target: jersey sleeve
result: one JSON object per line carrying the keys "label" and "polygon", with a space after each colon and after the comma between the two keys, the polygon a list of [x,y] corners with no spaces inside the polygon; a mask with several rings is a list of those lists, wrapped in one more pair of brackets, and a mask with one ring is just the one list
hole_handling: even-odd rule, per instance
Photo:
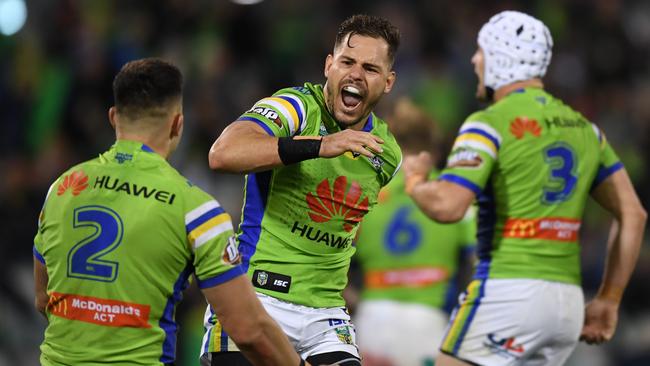
{"label": "jersey sleeve", "polygon": [[251,121],[257,123],[270,135],[278,137],[286,137],[299,135],[305,129],[307,121],[307,114],[306,103],[294,89],[289,88],[280,90],[272,96],[264,98],[255,103],[251,109],[238,118],[239,121]]}
{"label": "jersey sleeve", "polygon": [[484,112],[477,112],[469,117],[461,127],[454,143],[445,168],[438,180],[446,180],[463,186],[471,190],[477,195],[481,193],[486,184],[498,155],[502,139],[500,134],[488,121]]}
{"label": "jersey sleeve", "polygon": [[592,189],[596,187],[612,174],[624,167],[624,166],[611,146],[608,142],[603,131],[599,129],[596,125],[592,124],[593,129],[597,136],[600,148],[599,165],[597,173],[592,184]]}
{"label": "jersey sleeve", "polygon": [[198,286],[202,288],[209,288],[223,283],[244,273],[241,265],[241,261],[234,235],[231,218],[223,209],[218,202],[206,194],[199,194],[208,200],[194,200],[194,204],[190,205],[190,209],[185,215],[185,227],[188,244],[192,249],[194,256],[193,264]]}

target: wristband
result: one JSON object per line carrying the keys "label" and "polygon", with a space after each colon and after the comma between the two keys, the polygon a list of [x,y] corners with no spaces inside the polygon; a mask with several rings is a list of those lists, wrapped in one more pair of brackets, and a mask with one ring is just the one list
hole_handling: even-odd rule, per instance
{"label": "wristband", "polygon": [[278,154],[283,164],[288,165],[302,161],[319,157],[319,153],[322,141],[322,137],[316,139],[312,138],[279,137],[278,142]]}

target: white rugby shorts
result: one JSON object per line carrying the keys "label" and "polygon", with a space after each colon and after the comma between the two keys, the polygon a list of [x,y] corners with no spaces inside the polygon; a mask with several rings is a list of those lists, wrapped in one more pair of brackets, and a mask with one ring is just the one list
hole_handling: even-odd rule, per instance
{"label": "white rugby shorts", "polygon": [[440,349],[443,352],[464,361],[485,366],[500,365],[543,365],[554,366],[563,364],[577,345],[584,319],[584,300],[582,289],[576,285],[542,280],[522,279],[489,279],[472,281],[465,292],[460,296],[458,305],[454,310]]}
{"label": "white rugby shorts", "polygon": [[[264,294],[257,293],[258,298],[272,318],[276,321],[288,337],[291,343],[303,359],[317,354],[340,351],[348,353],[356,357],[360,357],[357,347],[355,329],[350,320],[350,316],[344,307],[322,308],[314,308],[286,302]],[[211,348],[214,352],[225,351],[239,351],[234,342],[222,330],[221,326],[218,322],[213,326],[208,328],[203,338],[201,353],[201,359],[209,361],[209,351]],[[205,315],[207,319],[213,315],[208,308]]]}

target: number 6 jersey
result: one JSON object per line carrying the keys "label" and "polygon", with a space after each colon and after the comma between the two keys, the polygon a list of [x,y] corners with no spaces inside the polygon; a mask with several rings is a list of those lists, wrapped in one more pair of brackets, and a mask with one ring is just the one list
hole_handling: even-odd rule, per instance
{"label": "number 6 jersey", "polygon": [[174,362],[177,326],[174,319],[175,310],[191,274],[195,274],[200,288],[212,287],[244,273],[240,265],[230,217],[211,196],[191,184],[162,158],[145,145],[132,141],[119,140],[112,148],[95,159],[75,166],[57,179],[51,187],[39,219],[39,228],[35,239],[34,256],[47,266],[49,296],[47,315],[49,322],[41,349],[41,365],[84,365],[101,363],[157,365]]}
{"label": "number 6 jersey", "polygon": [[475,192],[479,206],[477,235],[479,264],[476,271],[476,278],[529,278],[580,284],[580,251],[578,236],[586,200],[591,190],[613,173],[623,167],[601,131],[580,114],[541,89],[528,88],[517,90],[485,110],[470,115],[461,127],[444,171],[439,179],[457,183]]}

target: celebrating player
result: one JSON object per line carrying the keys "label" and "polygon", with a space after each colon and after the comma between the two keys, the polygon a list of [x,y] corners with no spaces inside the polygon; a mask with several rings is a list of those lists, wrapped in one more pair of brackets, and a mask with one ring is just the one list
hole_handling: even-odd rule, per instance
{"label": "celebrating player", "polygon": [[[270,97],[263,98],[223,131],[209,152],[210,167],[218,171],[246,173],[245,199],[238,239],[244,265],[267,311],[278,321],[297,351],[312,364],[360,365],[360,360],[355,341],[355,334],[341,294],[346,284],[350,258],[355,250],[352,244],[360,220],[376,203],[379,190],[390,181],[401,163],[401,152],[385,123],[372,112],[378,101],[394,87],[395,75],[392,66],[399,39],[399,31],[386,20],[375,16],[355,15],[340,24],[332,54],[326,56],[324,73],[327,80],[324,86],[307,83],[300,87],[282,89]],[[243,361],[224,333],[208,307],[202,359],[205,364],[220,365],[236,365]]]}
{"label": "celebrating player", "polygon": [[52,184],[40,217],[34,248],[34,269],[37,307],[48,319],[40,360],[42,365],[89,365],[112,364],[170,365],[174,364],[177,327],[174,317],[176,307],[192,273],[223,326],[248,358],[256,365],[298,365],[301,361],[278,326],[262,307],[242,269],[230,218],[213,198],[186,180],[166,160],[179,143],[183,128],[182,99],[182,75],[176,67],[161,60],[145,59],[127,63],[117,75],[113,85],[115,104],[109,111],[110,124],[115,128],[117,141],[110,149],[97,158],[72,167]]}
{"label": "celebrating player", "polygon": [[[457,290],[456,281],[461,277],[466,280],[469,276],[469,264],[475,238],[475,224],[471,210],[460,223],[448,225],[434,222],[421,212],[404,190],[404,176],[398,173],[394,180],[380,192],[378,205],[364,219],[356,239],[357,252],[355,256],[363,272],[364,284],[354,318],[357,331],[359,347],[364,357],[364,365],[375,365],[381,358],[391,365],[421,365],[432,364],[438,353],[436,346],[442,338],[448,319],[446,308],[451,305]],[[430,151],[436,157],[439,144],[434,122],[406,97],[398,101],[390,120],[390,130],[395,136],[405,156],[416,154],[422,150]],[[462,275],[458,276],[461,262],[464,270]],[[439,175],[433,172],[432,177]]]}
{"label": "celebrating player", "polygon": [[[546,26],[537,19],[519,12],[507,11],[494,15],[478,34],[478,49],[472,59],[479,82],[476,96],[494,102],[489,108],[470,115],[461,127],[445,169],[437,181],[427,181],[429,159],[426,153],[405,162],[406,185],[415,201],[430,217],[445,222],[460,220],[475,197],[479,203],[478,250],[479,263],[474,276],[453,315],[442,343],[437,365],[517,365],[521,364],[562,365],[581,338],[589,343],[599,343],[609,340],[614,334],[620,301],[638,256],[646,215],[626,172],[601,130],[581,115],[545,91],[541,80],[551,59],[552,38]],[[608,249],[604,276],[598,294],[585,308],[581,287],[579,232],[585,204],[589,194],[616,219]]]}

